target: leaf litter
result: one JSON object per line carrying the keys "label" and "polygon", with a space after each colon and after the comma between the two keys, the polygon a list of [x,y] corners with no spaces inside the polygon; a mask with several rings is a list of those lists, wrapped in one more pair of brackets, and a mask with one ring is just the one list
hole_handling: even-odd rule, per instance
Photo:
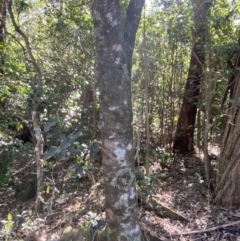
{"label": "leaf litter", "polygon": [[[0,240],[5,238],[8,234],[8,240],[30,240],[30,238],[35,241],[45,240],[57,241],[61,234],[63,229],[68,225],[76,227],[88,223],[92,223],[96,220],[105,219],[102,166],[100,163],[95,163],[93,171],[85,176],[80,178],[68,171],[74,166],[74,160],[63,161],[46,168],[45,183],[46,189],[45,198],[46,202],[44,213],[40,216],[35,215],[35,197],[25,201],[21,201],[21,192],[34,180],[28,173],[34,173],[35,165],[34,161],[18,171],[13,168],[12,173],[15,173],[15,186],[2,186],[0,189]],[[152,165],[151,168],[154,179],[149,185],[150,194],[157,200],[185,217],[189,222],[174,220],[164,215],[159,214],[141,204],[139,206],[139,218],[141,227],[143,230],[152,234],[160,240],[198,241],[221,241],[228,240],[236,241],[240,240],[240,207],[221,207],[211,204],[211,193],[208,187],[204,184],[200,169],[203,166],[201,152],[200,154],[187,157],[183,157],[175,156],[170,158],[167,164],[161,165],[160,161],[156,159],[151,160]],[[187,162],[191,165],[186,169],[183,164]],[[11,213],[12,220],[7,219]],[[11,229],[7,230],[11,223]],[[138,167],[140,170],[144,167]]]}

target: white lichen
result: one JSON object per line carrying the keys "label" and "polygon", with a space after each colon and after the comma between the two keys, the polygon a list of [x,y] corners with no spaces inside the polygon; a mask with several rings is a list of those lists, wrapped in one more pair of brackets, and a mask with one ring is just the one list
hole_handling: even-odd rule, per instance
{"label": "white lichen", "polygon": [[126,202],[128,199],[128,195],[129,194],[125,193],[121,195],[120,200]]}
{"label": "white lichen", "polygon": [[113,50],[118,52],[123,50],[122,45],[120,44],[115,44],[112,46],[112,50]]}
{"label": "white lichen", "polygon": [[115,134],[114,134],[110,136],[109,135],[109,139],[113,139],[115,136]]}
{"label": "white lichen", "polygon": [[123,160],[121,164],[121,167],[126,167],[127,165],[127,164],[126,160]]}
{"label": "white lichen", "polygon": [[121,226],[123,229],[129,229],[130,227],[130,223],[122,223]]}
{"label": "white lichen", "polygon": [[129,143],[127,146],[127,150],[130,150],[128,151],[132,150],[132,145]]}
{"label": "white lichen", "polygon": [[35,117],[37,112],[36,111],[32,111],[32,117],[34,118]]}
{"label": "white lichen", "polygon": [[120,200],[115,203],[114,202],[114,207],[117,209],[119,209],[123,207],[127,208],[128,207],[128,203],[127,201],[126,203],[127,199],[125,200],[121,200],[120,198]]}
{"label": "white lichen", "polygon": [[[117,188],[120,189],[125,188],[123,189],[127,192],[129,192],[130,187],[132,187],[132,184],[135,180],[135,175],[132,171],[131,168],[126,168],[118,170],[114,177],[110,183],[112,186]],[[118,180],[121,180],[122,184],[123,185],[119,185],[118,183]],[[127,178],[123,178],[127,175],[129,175],[130,178],[126,179]]]}
{"label": "white lichen", "polygon": [[121,148],[117,148],[114,150],[114,154],[115,154],[118,161],[124,160],[125,159],[126,151],[126,150]]}
{"label": "white lichen", "polygon": [[117,59],[116,57],[115,64],[120,64],[120,60],[122,60],[118,57]]}
{"label": "white lichen", "polygon": [[112,111],[119,109],[119,107],[117,106],[112,106],[114,107],[109,107],[109,110]]}
{"label": "white lichen", "polygon": [[106,16],[107,16],[107,18],[110,22],[113,21],[113,17],[111,13],[108,12]]}
{"label": "white lichen", "polygon": [[130,197],[129,195],[130,199],[134,199],[136,196],[136,192],[134,187],[131,187],[130,192]]}
{"label": "white lichen", "polygon": [[108,21],[112,27],[116,26],[118,24],[116,20],[115,21],[111,13],[109,11],[106,16],[108,20]]}
{"label": "white lichen", "polygon": [[120,142],[116,141],[114,142],[113,142],[115,147],[116,147],[120,144],[118,143]]}
{"label": "white lichen", "polygon": [[100,121],[98,125],[99,129],[102,129],[104,126],[104,122],[102,121]]}
{"label": "white lichen", "polygon": [[131,230],[130,229],[130,234],[134,234],[139,232],[140,230],[140,228],[138,224]]}

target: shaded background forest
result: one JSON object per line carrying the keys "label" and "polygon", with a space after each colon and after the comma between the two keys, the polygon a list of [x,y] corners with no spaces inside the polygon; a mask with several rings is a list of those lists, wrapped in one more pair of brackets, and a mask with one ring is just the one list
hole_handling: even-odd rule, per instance
{"label": "shaded background forest", "polygon": [[[8,1],[0,6],[1,16],[0,37],[1,71],[0,92],[0,184],[11,185],[19,192],[23,185],[17,186],[16,176],[18,171],[34,159],[34,148],[38,145],[34,131],[34,118],[32,120],[33,102],[37,102],[38,121],[43,137],[43,169],[46,173],[57,164],[65,165],[70,160],[75,173],[81,177],[87,171],[94,169],[93,162],[101,163],[100,122],[99,111],[100,107],[96,63],[94,32],[89,1],[72,0],[60,1],[25,1],[17,0],[12,3],[13,17],[8,8]],[[207,1],[204,6],[209,9],[205,20],[197,19],[198,12],[195,4],[202,1],[184,0],[159,0],[147,5],[144,11],[136,39],[132,70],[132,90],[135,148],[135,161],[140,165],[145,165],[144,175],[151,176],[151,163],[157,159],[165,166],[173,155],[181,156],[191,154],[195,151],[204,153],[205,169],[212,168],[206,165],[211,157],[210,144],[220,144],[223,138],[227,144],[228,138],[224,135],[230,107],[239,102],[238,87],[231,85],[239,74],[239,14],[240,6],[238,1],[221,0]],[[188,116],[183,116],[184,121],[192,116],[197,119],[193,126],[193,136],[182,137],[189,142],[183,144],[183,149],[176,147],[177,130],[182,129],[183,125],[178,126],[183,100],[186,95],[186,82],[191,76],[191,58],[194,54],[193,47],[201,40],[201,49],[204,53],[205,61],[199,60],[203,66],[199,83],[196,87],[199,93],[198,101],[195,94],[187,100],[197,108],[195,113],[187,112]],[[239,191],[227,195],[231,198],[227,200],[224,193],[216,195],[226,188],[225,181],[221,181],[221,175],[225,177],[229,174],[224,174],[227,164],[226,159],[230,159],[230,154],[218,168],[217,187],[215,193],[215,202],[229,205],[239,203]],[[205,32],[197,32],[201,27],[198,23],[205,24]],[[210,171],[206,181],[207,185],[213,177]],[[128,1],[121,0],[121,5],[124,10]],[[237,140],[233,140],[232,149],[237,145]],[[46,187],[53,188],[54,183],[48,183]],[[237,106],[235,115],[239,119]],[[33,179],[29,173],[29,183]],[[232,130],[239,137],[238,128],[236,132]],[[188,164],[184,163],[187,169]]]}
{"label": "shaded background forest", "polygon": [[[50,147],[56,140],[77,130],[83,132],[83,142],[87,143],[99,138],[98,124],[99,118],[99,110],[93,30],[90,10],[87,3],[63,2],[26,2],[20,1],[15,3],[16,15],[20,25],[27,35],[34,55],[43,73],[43,95],[40,108],[41,114],[41,124],[45,138],[45,143]],[[194,27],[193,15],[194,11],[191,1],[161,1],[149,6],[145,13],[138,33],[133,63],[133,107],[135,129],[139,129],[142,135],[142,141],[145,137],[145,89],[146,73],[148,80],[149,126],[152,149],[165,148],[170,153],[173,141],[189,68],[190,54],[195,40],[193,35]],[[30,127],[29,120],[28,101],[33,93],[36,83],[36,73],[26,52],[22,38],[11,26],[11,21],[7,19],[7,32],[2,34],[4,38],[4,51],[2,57],[4,78],[1,82],[1,131],[15,135],[23,132],[24,128]],[[221,109],[221,103],[231,70],[228,65],[230,59],[234,61],[234,55],[238,49],[237,15],[238,10],[234,4],[228,1],[216,1],[211,11],[210,23],[212,59],[211,64],[214,84],[213,97],[211,101],[211,109],[212,132],[213,136],[218,136],[223,131],[227,104]],[[203,113],[205,112],[205,91],[201,91],[201,95],[197,107]],[[199,119],[198,135],[203,136],[204,116]],[[44,131],[44,125],[48,126]]]}

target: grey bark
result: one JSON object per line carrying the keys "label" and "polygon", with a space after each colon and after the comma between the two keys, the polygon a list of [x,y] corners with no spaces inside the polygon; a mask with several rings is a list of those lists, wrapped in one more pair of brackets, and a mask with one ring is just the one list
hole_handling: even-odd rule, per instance
{"label": "grey bark", "polygon": [[102,1],[96,0],[92,0],[92,11],[94,23],[98,63],[98,77],[100,92],[101,109],[100,110],[100,123],[101,130],[103,165],[105,181],[105,196],[106,220],[108,224],[106,231],[107,235],[107,240],[126,240],[133,241],[141,240],[141,233],[138,218],[137,198],[135,184],[135,170],[133,154],[133,137],[132,114],[131,91],[131,73],[132,57],[137,29],[139,24],[142,9],[144,5],[144,0],[131,0],[127,9],[126,18],[122,19],[119,0],[106,0]]}

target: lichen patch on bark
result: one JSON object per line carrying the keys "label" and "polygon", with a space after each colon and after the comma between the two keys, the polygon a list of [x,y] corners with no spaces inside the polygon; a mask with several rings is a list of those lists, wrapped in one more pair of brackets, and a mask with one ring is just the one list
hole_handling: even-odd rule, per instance
{"label": "lichen patch on bark", "polygon": [[127,146],[127,150],[130,150],[128,151],[132,150],[132,144],[129,143]]}
{"label": "lichen patch on bark", "polygon": [[117,148],[114,150],[114,154],[115,154],[118,161],[124,160],[125,159],[126,151],[126,150],[121,148]]}
{"label": "lichen patch on bark", "polygon": [[111,106],[113,107],[109,107],[109,110],[113,111],[119,109],[119,107],[117,106]]}
{"label": "lichen patch on bark", "polygon": [[107,15],[106,15],[109,22],[112,27],[116,27],[114,26],[118,25],[118,22],[115,20],[110,12],[108,12]]}
{"label": "lichen patch on bark", "polygon": [[123,51],[122,45],[120,44],[115,44],[112,46],[112,50],[119,52],[119,51]]}
{"label": "lichen patch on bark", "polygon": [[116,57],[115,64],[117,64],[117,65],[121,63],[120,59],[121,60],[119,57],[117,59]]}

